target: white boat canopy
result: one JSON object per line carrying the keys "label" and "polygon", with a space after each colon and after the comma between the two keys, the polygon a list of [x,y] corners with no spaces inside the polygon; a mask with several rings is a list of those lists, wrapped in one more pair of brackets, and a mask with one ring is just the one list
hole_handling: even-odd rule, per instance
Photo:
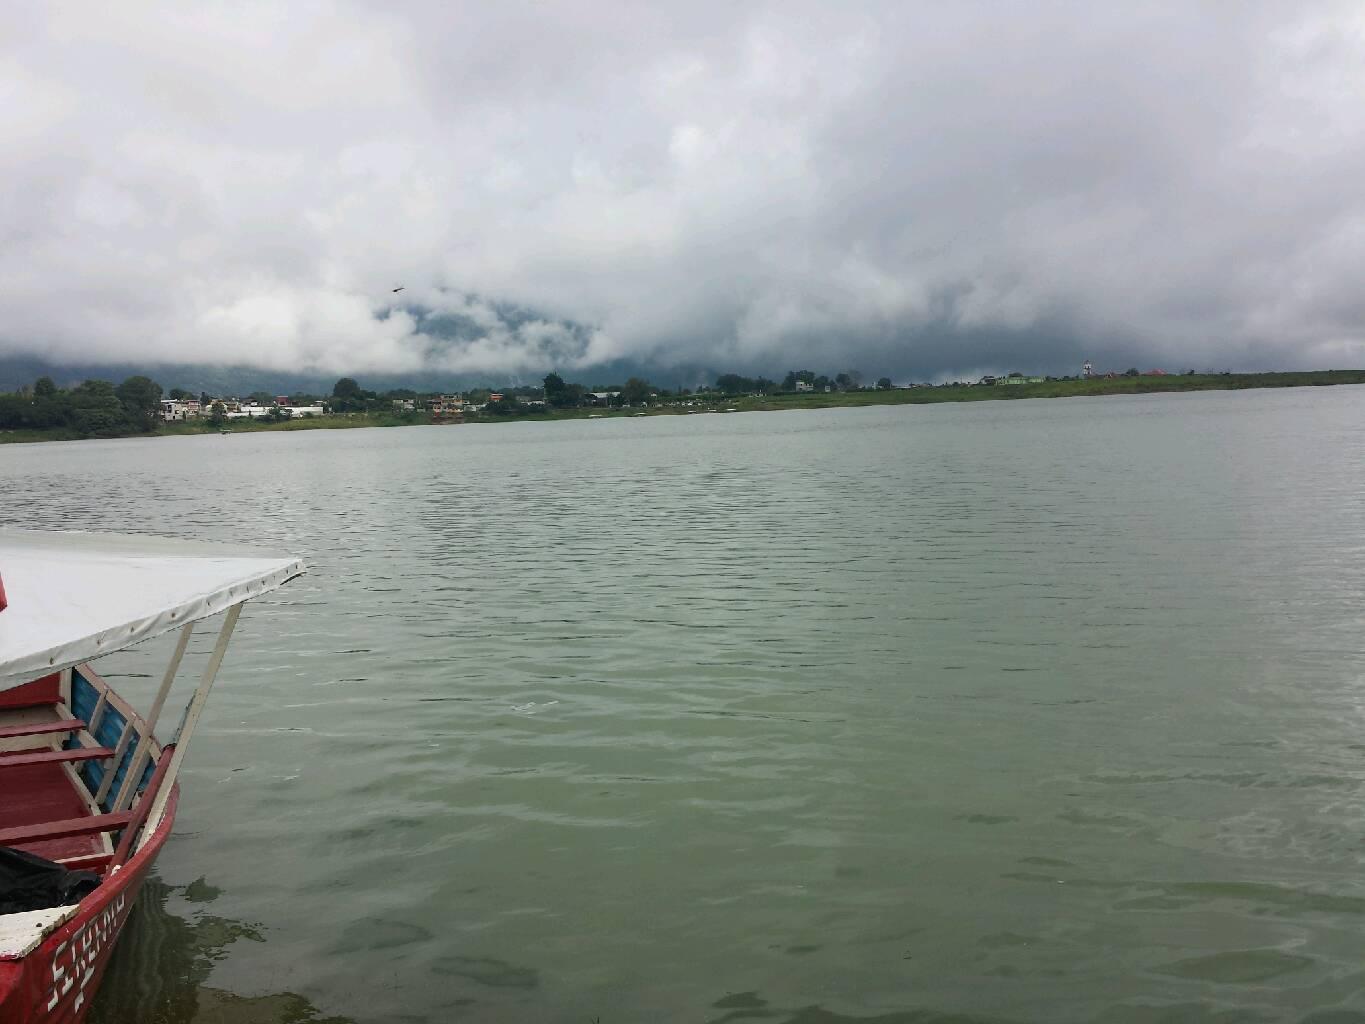
{"label": "white boat canopy", "polygon": [[0,614],[0,690],[106,655],[235,606],[273,590],[305,571],[301,560],[240,548],[155,537],[90,533],[0,530],[0,576],[9,605]]}

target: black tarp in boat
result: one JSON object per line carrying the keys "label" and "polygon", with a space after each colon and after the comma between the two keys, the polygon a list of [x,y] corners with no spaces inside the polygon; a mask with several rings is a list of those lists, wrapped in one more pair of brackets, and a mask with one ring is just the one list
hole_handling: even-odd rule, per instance
{"label": "black tarp in boat", "polygon": [[100,877],[90,871],[69,870],[59,864],[27,852],[7,847],[0,847],[0,914],[18,913],[77,903],[99,885]]}

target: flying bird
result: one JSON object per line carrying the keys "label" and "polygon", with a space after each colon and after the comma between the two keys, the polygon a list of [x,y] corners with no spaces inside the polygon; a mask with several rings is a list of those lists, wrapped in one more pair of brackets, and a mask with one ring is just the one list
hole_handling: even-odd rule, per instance
{"label": "flying bird", "polygon": [[391,290],[395,294],[404,290],[405,286],[399,286]]}

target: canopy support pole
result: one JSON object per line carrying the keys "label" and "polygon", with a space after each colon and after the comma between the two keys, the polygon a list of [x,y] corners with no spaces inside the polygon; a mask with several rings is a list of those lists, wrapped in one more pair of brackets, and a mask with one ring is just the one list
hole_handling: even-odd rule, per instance
{"label": "canopy support pole", "polygon": [[241,611],[242,604],[238,603],[228,609],[214,649],[200,682],[186,708],[183,720],[175,738],[170,765],[154,797],[155,801],[147,818],[143,841],[159,827],[165,808],[176,782],[183,758],[226,652],[229,641]]}
{"label": "canopy support pole", "polygon": [[[172,686],[192,634],[194,622],[185,625],[181,631],[161,685],[145,721],[145,730],[140,738],[111,810],[115,812],[124,810],[131,801],[144,768],[152,738],[161,710]],[[96,802],[101,805],[107,794],[126,749],[129,733],[125,730],[96,796]]]}

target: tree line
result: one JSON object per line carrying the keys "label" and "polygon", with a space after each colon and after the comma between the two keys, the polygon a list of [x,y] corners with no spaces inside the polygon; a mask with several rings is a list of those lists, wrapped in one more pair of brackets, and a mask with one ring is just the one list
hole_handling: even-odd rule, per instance
{"label": "tree line", "polygon": [[134,375],[117,385],[101,380],[89,380],[69,389],[59,389],[50,377],[41,377],[32,386],[11,394],[0,394],[0,429],[66,430],[83,437],[108,437],[155,431],[160,419],[161,386],[146,376]]}
{"label": "tree line", "polygon": [[[580,384],[567,382],[556,372],[544,377],[544,398],[549,406],[561,408],[597,403],[588,399],[594,392],[614,395],[613,404],[637,405],[646,403],[654,397],[669,398],[716,392],[729,396],[800,391],[797,383],[804,383],[814,390],[857,390],[863,387],[863,376],[857,371],[840,372],[831,377],[805,369],[789,371],[780,383],[762,376],[752,377],[729,373],[719,375],[713,386],[703,386],[696,389],[682,388],[675,391],[656,387],[644,379],[632,377],[623,385],[598,387],[589,389]],[[891,378],[881,377],[874,386],[883,390],[892,388]]]}
{"label": "tree line", "polygon": [[[154,432],[160,422],[161,386],[145,375],[132,375],[117,385],[105,380],[89,380],[64,390],[46,376],[12,394],[0,394],[0,430],[63,430],[80,437],[109,437]],[[642,377],[630,377],[624,384],[589,387],[567,381],[554,371],[543,378],[542,387],[522,385],[500,389],[474,388],[464,392],[470,403],[493,415],[526,415],[601,403],[597,395],[607,395],[606,405],[641,406],[654,399],[690,396],[693,390],[658,388]],[[697,393],[716,392],[727,396],[795,391],[799,381],[816,390],[861,388],[861,375],[853,371],[838,373],[832,378],[807,370],[792,370],[780,381],[729,373],[718,376],[714,386],[697,388]],[[354,378],[344,377],[336,382],[329,397],[301,394],[289,396],[295,406],[325,402],[333,413],[391,413],[395,401],[426,398],[413,389],[393,389],[381,393],[363,388]],[[225,415],[224,404],[203,392],[197,396],[209,423],[220,423]],[[253,392],[247,400],[262,405],[273,405],[275,396],[267,392]],[[194,400],[197,395],[182,388],[171,388],[168,397],[175,400]],[[888,377],[877,381],[878,388],[892,387]]]}

